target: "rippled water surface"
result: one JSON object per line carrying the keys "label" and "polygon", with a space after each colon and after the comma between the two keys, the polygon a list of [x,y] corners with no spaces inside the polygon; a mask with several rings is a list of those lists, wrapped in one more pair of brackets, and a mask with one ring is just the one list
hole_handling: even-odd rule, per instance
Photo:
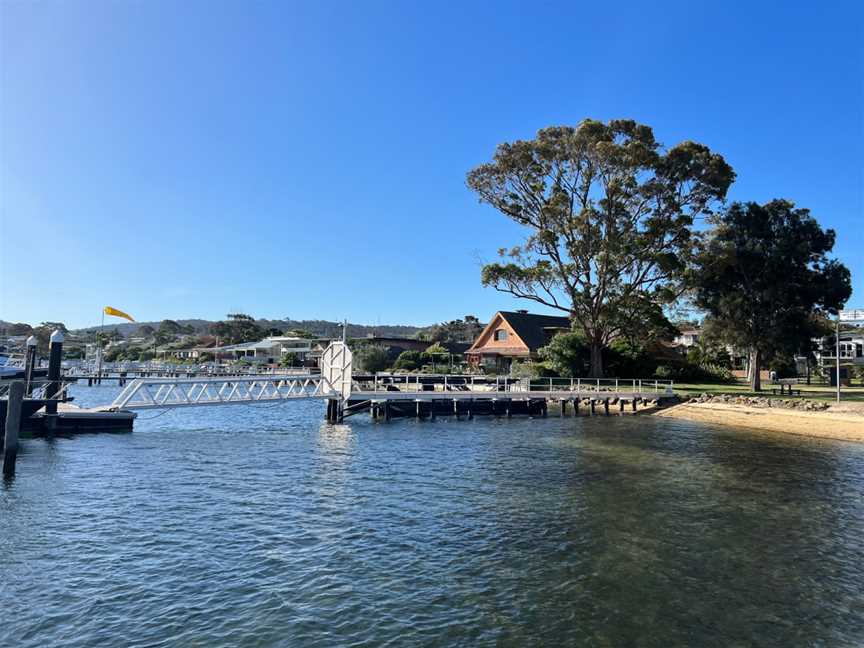
{"label": "rippled water surface", "polygon": [[[17,477],[0,491],[0,640],[2,646],[632,646],[864,646],[864,446],[731,430],[646,417],[572,418],[372,423],[363,415],[339,426],[323,425],[323,403],[297,402],[275,406],[209,408],[164,414],[142,413],[134,433],[24,442]],[[79,403],[110,401],[115,388],[76,388]]]}

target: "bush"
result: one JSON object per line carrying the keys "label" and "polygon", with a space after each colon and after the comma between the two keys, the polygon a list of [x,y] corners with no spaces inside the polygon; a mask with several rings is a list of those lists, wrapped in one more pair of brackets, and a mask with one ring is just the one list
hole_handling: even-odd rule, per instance
{"label": "bush", "polygon": [[550,375],[551,371],[545,364],[531,361],[521,361],[515,360],[511,363],[510,370],[510,376],[514,378],[538,378]]}
{"label": "bush", "polygon": [[547,367],[556,374],[563,377],[581,377],[587,375],[590,364],[590,350],[581,333],[571,332],[569,333],[560,333],[552,338],[548,345],[539,349],[539,355],[545,362]]}
{"label": "bush", "polygon": [[375,373],[386,370],[390,361],[388,348],[380,345],[365,344],[354,351],[354,358],[358,365],[358,369],[371,373]]}
{"label": "bush", "polygon": [[406,350],[401,353],[392,367],[393,370],[410,371],[418,370],[422,365],[424,361],[424,356],[423,352],[412,350]]}
{"label": "bush", "polygon": [[703,367],[689,363],[685,359],[678,363],[671,363],[659,365],[654,372],[654,378],[683,381],[719,383],[731,382],[733,377],[730,370],[723,367]]}

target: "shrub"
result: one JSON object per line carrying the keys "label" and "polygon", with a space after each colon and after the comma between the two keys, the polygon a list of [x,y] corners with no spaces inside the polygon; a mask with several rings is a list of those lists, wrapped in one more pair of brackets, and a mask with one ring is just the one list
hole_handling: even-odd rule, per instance
{"label": "shrub", "polygon": [[381,345],[369,344],[365,344],[354,351],[354,357],[359,369],[371,373],[375,373],[386,370],[389,365],[390,361],[389,351],[387,347]]}
{"label": "shrub", "polygon": [[423,352],[412,350],[406,350],[401,353],[392,367],[393,370],[412,371],[418,370],[422,365],[424,361],[424,356]]}

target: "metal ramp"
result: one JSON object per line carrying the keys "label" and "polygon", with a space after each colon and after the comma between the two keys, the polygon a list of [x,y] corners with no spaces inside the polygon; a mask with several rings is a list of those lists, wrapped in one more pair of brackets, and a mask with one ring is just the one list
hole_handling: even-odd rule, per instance
{"label": "metal ramp", "polygon": [[347,400],[351,393],[352,353],[343,342],[333,342],[322,355],[322,373],[309,375],[184,379],[153,379],[141,378],[131,381],[115,399],[107,409],[114,410],[137,410],[237,404],[250,404],[314,398]]}

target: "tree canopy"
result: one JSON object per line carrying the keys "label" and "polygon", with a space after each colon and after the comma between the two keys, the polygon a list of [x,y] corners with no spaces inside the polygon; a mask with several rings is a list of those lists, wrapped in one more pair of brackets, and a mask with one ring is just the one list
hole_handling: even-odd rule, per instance
{"label": "tree canopy", "polygon": [[606,123],[588,119],[574,127],[560,126],[540,130],[534,140],[500,144],[491,161],[468,172],[467,184],[481,199],[528,230],[523,244],[499,251],[502,261],[483,266],[482,283],[504,292],[568,313],[590,346],[590,375],[603,376],[601,349],[626,331],[650,326],[680,291],[680,279],[694,252],[693,219],[698,215],[710,214],[715,203],[723,199],[736,174],[722,157],[701,144],[687,140],[666,151],[655,139],[651,128],[631,120],[613,120]]}
{"label": "tree canopy", "polygon": [[228,320],[215,323],[210,328],[210,333],[218,337],[221,345],[237,344],[261,340],[265,335],[264,329],[256,323],[252,317],[242,313],[232,313],[227,316]]}
{"label": "tree canopy", "polygon": [[807,209],[795,208],[794,203],[784,200],[774,200],[764,205],[753,202],[735,203],[713,220],[714,227],[697,258],[697,264],[691,276],[697,305],[708,313],[708,329],[725,342],[750,352],[750,385],[757,391],[761,388],[759,369],[775,355],[789,355],[809,348],[811,338],[821,333],[820,316],[838,311],[851,294],[850,273],[845,266],[827,256],[834,246],[835,233],[832,229],[823,230]]}

